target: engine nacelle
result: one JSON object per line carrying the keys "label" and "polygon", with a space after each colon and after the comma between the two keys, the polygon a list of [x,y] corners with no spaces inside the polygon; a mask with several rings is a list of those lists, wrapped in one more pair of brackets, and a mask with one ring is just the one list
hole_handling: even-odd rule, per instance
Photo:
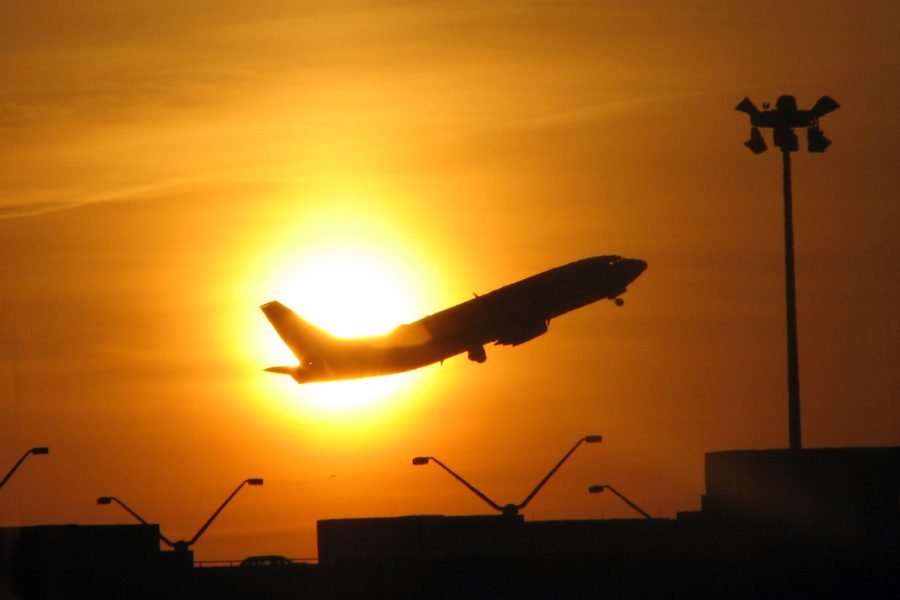
{"label": "engine nacelle", "polygon": [[481,363],[485,362],[487,358],[485,350],[483,346],[477,346],[468,350],[467,356],[469,360],[474,362]]}
{"label": "engine nacelle", "polygon": [[521,344],[541,335],[547,332],[548,326],[547,321],[542,320],[534,322],[524,323],[506,331],[498,338],[497,344],[509,345],[513,346]]}

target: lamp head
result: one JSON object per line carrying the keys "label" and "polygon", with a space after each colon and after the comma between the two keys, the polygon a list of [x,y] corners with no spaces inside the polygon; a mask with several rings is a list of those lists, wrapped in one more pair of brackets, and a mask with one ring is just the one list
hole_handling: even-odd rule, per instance
{"label": "lamp head", "polygon": [[602,436],[600,435],[595,434],[593,435],[588,435],[584,437],[584,441],[588,443],[597,443],[602,442]]}
{"label": "lamp head", "polygon": [[604,491],[606,486],[604,485],[591,485],[588,490],[590,494],[600,493]]}
{"label": "lamp head", "polygon": [[743,144],[755,154],[760,154],[767,149],[766,143],[758,127],[751,127],[750,139]]}
{"label": "lamp head", "polygon": [[807,129],[807,147],[809,152],[820,153],[824,152],[830,146],[832,142],[827,138],[819,127],[811,127]]}
{"label": "lamp head", "polygon": [[101,497],[97,498],[97,504],[100,505],[107,505],[112,503],[113,498],[111,497]]}
{"label": "lamp head", "polygon": [[246,480],[246,484],[254,486],[259,486],[263,485],[264,481],[262,478],[251,478]]}
{"label": "lamp head", "polygon": [[735,108],[735,110],[746,113],[752,116],[760,112],[748,97],[745,97]]}
{"label": "lamp head", "polygon": [[791,95],[781,95],[776,101],[776,110],[784,112],[797,112],[797,107],[796,98]]}
{"label": "lamp head", "polygon": [[31,454],[40,455],[44,455],[49,454],[49,448],[47,447],[35,447],[30,450]]}
{"label": "lamp head", "polygon": [[428,464],[430,457],[424,456],[417,456],[412,459],[412,466],[419,466]]}
{"label": "lamp head", "polygon": [[812,114],[817,118],[834,111],[841,106],[834,100],[828,96],[822,96],[811,109]]}

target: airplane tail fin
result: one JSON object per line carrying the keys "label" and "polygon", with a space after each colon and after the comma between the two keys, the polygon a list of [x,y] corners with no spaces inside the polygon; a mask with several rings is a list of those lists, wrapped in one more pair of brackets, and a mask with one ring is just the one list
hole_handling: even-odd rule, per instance
{"label": "airplane tail fin", "polygon": [[319,353],[334,340],[333,336],[312,324],[304,320],[291,310],[279,302],[273,301],[262,305],[261,309],[283,341],[301,363],[305,360],[310,360]]}

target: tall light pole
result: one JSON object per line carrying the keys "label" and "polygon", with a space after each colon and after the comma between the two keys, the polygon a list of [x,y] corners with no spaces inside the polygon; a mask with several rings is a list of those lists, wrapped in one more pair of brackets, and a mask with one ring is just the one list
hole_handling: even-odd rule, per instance
{"label": "tall light pole", "polygon": [[30,454],[41,455],[49,454],[49,447],[35,447],[26,451],[20,459],[15,464],[0,482],[0,490],[17,470],[20,466],[27,458]]}
{"label": "tall light pole", "polygon": [[[197,542],[214,520],[244,485],[259,486],[263,485],[263,479],[259,478],[249,478],[240,483],[234,491],[223,502],[190,540],[181,540],[173,543],[160,532],[159,536],[161,540],[170,547],[177,551],[187,551],[193,544]],[[110,504],[114,502],[119,505],[144,525],[149,524],[146,520],[116,497],[108,496],[97,498],[97,504],[106,505]]]}
{"label": "tall light pole", "polygon": [[445,470],[495,510],[509,517],[516,516],[537,494],[552,476],[582,443],[598,443],[602,441],[602,435],[588,435],[578,440],[575,444],[537,485],[521,503],[515,504],[499,505],[435,457],[429,456],[417,456],[412,459],[412,466],[420,466],[433,462]]}
{"label": "tall light pole", "polygon": [[807,128],[807,147],[810,152],[823,153],[832,142],[824,135],[818,124],[819,118],[839,108],[839,104],[828,96],[822,96],[810,110],[798,110],[794,96],[784,95],[778,98],[775,109],[770,109],[767,103],[759,110],[749,98],[744,98],[734,109],[749,114],[751,122],[750,139],[743,144],[756,155],[768,149],[759,128],[771,128],[773,132],[773,143],[782,150],[784,214],[785,261],[785,281],[787,342],[789,446],[793,452],[802,449],[799,389],[799,367],[797,329],[792,206],[791,164],[790,153],[799,150],[798,138],[793,130],[799,127]]}

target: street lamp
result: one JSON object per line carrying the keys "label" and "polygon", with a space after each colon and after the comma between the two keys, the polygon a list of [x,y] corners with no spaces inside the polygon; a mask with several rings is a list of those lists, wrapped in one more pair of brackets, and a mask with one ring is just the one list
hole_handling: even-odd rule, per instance
{"label": "street lamp", "polygon": [[240,483],[203,525],[190,541],[186,542],[186,547],[193,545],[201,536],[225,507],[244,485],[258,486],[262,486],[264,482],[262,478],[249,478]]}
{"label": "street lamp", "polygon": [[417,456],[412,459],[412,466],[420,466],[433,462],[445,470],[490,506],[505,516],[510,517],[516,516],[536,495],[553,475],[580,445],[585,442],[590,443],[598,443],[602,441],[602,435],[588,435],[578,440],[575,444],[547,474],[521,503],[501,506],[476,488],[438,459],[431,456]]}
{"label": "street lamp", "polygon": [[3,487],[29,455],[33,454],[36,455],[44,455],[49,454],[49,447],[33,447],[25,452],[23,455],[15,464],[0,482],[0,490]]}
{"label": "street lamp", "polygon": [[648,519],[653,519],[652,516],[622,494],[612,486],[607,484],[603,484],[601,485],[594,485],[589,487],[588,490],[590,494],[600,493],[607,489],[612,492],[627,504]]}
{"label": "street lamp", "polygon": [[799,141],[793,130],[798,127],[807,128],[807,151],[818,153],[824,152],[831,143],[819,127],[819,118],[837,109],[841,106],[829,96],[822,96],[810,110],[798,110],[794,96],[784,95],[778,98],[775,109],[769,109],[767,102],[760,111],[749,98],[744,98],[734,109],[749,115],[751,123],[750,139],[744,143],[754,154],[759,154],[768,149],[759,128],[771,128],[773,132],[773,144],[782,150],[783,177],[786,299],[788,392],[789,444],[791,450],[798,451],[802,448],[801,439],[799,392],[799,370],[794,263],[791,174],[790,153],[799,150]]}
{"label": "street lamp", "polygon": [[[140,522],[145,525],[151,525],[144,518],[119,499],[111,496],[97,497],[97,505],[108,505],[112,503],[116,503],[133,516]],[[160,532],[158,533],[160,540],[170,547],[174,548],[176,544],[171,541]]]}
{"label": "street lamp", "polygon": [[[159,535],[160,539],[169,546],[178,551],[186,551],[198,540],[219,514],[244,485],[259,486],[263,485],[264,481],[262,478],[250,478],[242,481],[217,509],[190,540],[184,540],[173,542],[168,539],[161,533]],[[118,504],[143,524],[148,524],[147,521],[117,498],[109,496],[97,498],[97,504],[106,505],[114,502]]]}
{"label": "street lamp", "polygon": [[515,515],[517,511],[514,510],[510,513],[506,510],[514,505],[508,505],[503,508],[455,472],[441,461],[435,457],[429,456],[419,456],[412,459],[412,465],[415,466],[427,465],[429,461],[433,462],[442,468],[459,481],[471,491],[494,509],[505,515]]}

